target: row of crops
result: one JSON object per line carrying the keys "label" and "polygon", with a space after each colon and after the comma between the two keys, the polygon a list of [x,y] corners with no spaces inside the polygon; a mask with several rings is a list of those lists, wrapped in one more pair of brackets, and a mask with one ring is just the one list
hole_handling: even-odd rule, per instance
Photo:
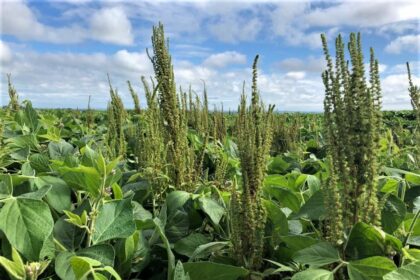
{"label": "row of crops", "polygon": [[99,279],[198,279],[202,280],[267,279],[316,280],[344,279],[365,280],[420,279],[420,219],[419,88],[408,78],[407,85],[414,111],[381,112],[381,92],[378,63],[371,49],[369,69],[364,69],[360,35],[352,34],[348,46],[350,61],[346,61],[344,43],[340,35],[335,41],[335,60],[330,56],[326,39],[322,37],[328,67],[322,76],[325,87],[324,114],[277,113],[273,105],[263,105],[258,89],[258,55],[254,60],[251,94],[242,93],[237,112],[209,111],[206,89],[201,97],[191,91],[180,92],[177,87],[163,26],[159,25],[153,29],[151,59],[156,73],[152,80],[141,78],[148,108],[141,108],[135,84],[127,83],[136,109],[127,111],[118,93],[110,84],[110,99],[107,111],[83,110],[35,110],[29,101],[21,102],[9,76],[9,105],[0,111],[0,279],[61,279],[66,280]]}

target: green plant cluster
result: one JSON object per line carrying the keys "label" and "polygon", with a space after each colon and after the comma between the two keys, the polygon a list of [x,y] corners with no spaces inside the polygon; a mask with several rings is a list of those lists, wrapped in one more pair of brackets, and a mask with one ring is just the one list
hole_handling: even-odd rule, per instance
{"label": "green plant cluster", "polygon": [[[137,111],[133,94],[134,110],[127,110],[116,90],[110,84],[110,101],[107,111],[92,110],[89,101],[87,110],[53,109],[34,109],[30,101],[19,102],[15,88],[9,79],[10,105],[0,111],[0,279],[24,280],[149,279],[231,280],[240,279],[290,279],[294,280],[333,279],[367,280],[420,279],[420,171],[416,111],[381,112],[380,107],[381,93],[377,62],[371,50],[369,83],[365,75],[360,35],[352,34],[348,45],[350,62],[345,61],[343,38],[337,37],[335,64],[328,53],[327,40],[322,38],[328,66],[322,77],[325,85],[325,114],[276,113],[273,106],[264,107],[257,85],[257,57],[254,62],[251,101],[246,101],[245,86],[237,112],[225,112],[222,106],[210,111],[205,84],[203,94],[176,88],[174,72],[163,28],[161,24],[153,29],[152,41],[155,76],[149,80],[141,77],[147,108]],[[409,80],[411,94],[414,86]]]}
{"label": "green plant cluster", "polygon": [[322,34],[322,40],[327,63],[327,70],[323,72],[322,76],[326,92],[324,103],[324,110],[325,126],[330,164],[330,176],[325,188],[325,202],[328,209],[330,220],[326,223],[328,239],[341,245],[347,233],[358,221],[380,226],[380,211],[376,191],[378,167],[377,157],[379,145],[381,124],[381,93],[378,63],[374,56],[373,49],[371,49],[370,64],[370,75],[369,86],[365,77],[364,64],[360,34],[351,33],[348,47],[351,65],[347,63],[345,59],[344,44],[340,35],[336,39],[335,45],[336,55],[335,68],[328,50],[326,38]]}

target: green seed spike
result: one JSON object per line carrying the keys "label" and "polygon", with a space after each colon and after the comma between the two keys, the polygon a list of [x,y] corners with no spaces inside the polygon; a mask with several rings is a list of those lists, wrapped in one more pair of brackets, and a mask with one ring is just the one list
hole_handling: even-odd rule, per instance
{"label": "green seed spike", "polygon": [[335,44],[336,53],[335,65],[329,53],[328,46],[325,35],[321,35],[325,58],[327,62],[327,68],[321,76],[325,87],[324,112],[324,127],[328,148],[329,167],[331,176],[324,187],[325,203],[328,215],[326,239],[341,245],[344,237],[355,223],[362,221],[380,226],[380,211],[376,191],[378,169],[379,169],[377,156],[379,147],[381,120],[381,92],[378,62],[375,58],[373,48],[370,52],[369,85],[366,80],[360,34],[351,33],[348,48],[350,56],[351,71],[345,57],[344,43],[340,34],[336,39]]}
{"label": "green seed spike", "polygon": [[12,83],[11,78],[11,74],[7,74],[8,84],[8,92],[10,100],[8,105],[8,109],[12,112],[16,112],[19,111],[20,106],[19,105],[19,98],[17,92]]}
{"label": "green seed spike", "polygon": [[266,214],[261,202],[261,190],[263,183],[267,157],[268,157],[272,139],[273,106],[269,106],[267,112],[264,108],[264,106],[260,101],[260,95],[257,86],[257,68],[258,56],[255,57],[253,68],[252,101],[248,108],[245,93],[242,94],[241,99],[236,126],[237,132],[237,139],[242,176],[242,191],[237,193],[236,187],[233,189],[231,210],[233,218],[232,221],[232,234],[234,254],[238,265],[243,265],[251,269],[257,270],[262,264],[263,243],[264,230],[266,219]]}
{"label": "green seed spike", "polygon": [[134,111],[136,114],[140,114],[141,110],[140,107],[140,103],[139,98],[137,93],[132,86],[130,81],[127,81],[128,86],[129,90],[130,93],[134,103]]}

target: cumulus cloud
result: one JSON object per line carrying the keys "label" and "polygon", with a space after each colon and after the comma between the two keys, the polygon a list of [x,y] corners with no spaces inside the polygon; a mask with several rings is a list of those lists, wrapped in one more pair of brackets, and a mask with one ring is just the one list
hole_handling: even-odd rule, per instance
{"label": "cumulus cloud", "polygon": [[1,3],[1,32],[4,34],[12,35],[22,40],[30,40],[60,44],[63,43],[79,43],[89,39],[120,45],[128,45],[133,43],[134,39],[131,24],[123,9],[116,7],[106,8],[93,12],[90,19],[90,29],[80,24],[72,24],[60,27],[51,26],[41,23],[37,16],[24,1],[16,1],[6,1]]}
{"label": "cumulus cloud", "polygon": [[[59,53],[15,52],[14,59],[2,64],[1,71],[2,84],[5,82],[5,73],[12,73],[15,85],[22,99],[28,98],[33,101],[34,105],[40,107],[84,107],[90,94],[92,98],[92,105],[96,108],[105,108],[109,97],[109,91],[106,76],[108,72],[114,85],[118,89],[127,105],[131,103],[130,96],[127,90],[126,81],[131,80],[136,83],[141,75],[152,76],[152,66],[145,53],[129,52],[125,50],[121,50],[112,54],[98,53],[85,54],[81,53]],[[6,94],[6,89],[2,89],[2,95]]]}
{"label": "cumulus cloud", "polygon": [[263,25],[262,21],[257,18],[253,18],[249,19],[245,17],[226,17],[209,25],[208,29],[212,35],[222,42],[233,43],[240,41],[253,41],[262,29]]}
{"label": "cumulus cloud", "polygon": [[86,36],[85,31],[80,26],[74,25],[67,27],[60,27],[56,28],[45,25],[39,22],[32,10],[22,1],[6,1],[1,3],[2,12],[1,13],[2,18],[1,21],[1,32],[7,34],[15,36],[20,39],[26,39],[38,41],[42,41],[56,43],[74,43],[81,42]]}
{"label": "cumulus cloud", "polygon": [[306,73],[302,71],[297,71],[295,72],[290,72],[286,73],[285,77],[288,78],[294,79],[296,80],[303,79],[306,75]]}
{"label": "cumulus cloud", "polygon": [[1,40],[0,41],[0,62],[9,62],[12,58],[12,53],[9,47],[6,43]]}
{"label": "cumulus cloud", "polygon": [[[405,74],[397,74],[385,76],[381,81],[381,85],[383,93],[383,107],[385,110],[406,109],[411,109],[411,105],[408,90],[408,80],[406,72]],[[413,83],[418,85],[420,82],[420,76],[414,74],[412,75]]]}
{"label": "cumulus cloud", "polygon": [[127,16],[122,8],[116,7],[110,8],[104,8],[94,13],[90,21],[93,38],[98,39],[99,41],[123,45],[129,45],[133,43],[134,39],[132,28],[131,24]]}
{"label": "cumulus cloud", "polygon": [[353,1],[342,1],[341,3],[323,8],[317,8],[307,12],[301,19],[307,26],[335,26],[340,25],[364,27],[375,27],[399,21],[414,19],[418,19],[418,10],[420,10],[420,3],[417,1],[401,1],[397,3],[392,1],[359,1],[356,3]]}
{"label": "cumulus cloud", "polygon": [[247,61],[246,56],[243,54],[239,53],[235,51],[228,51],[224,52],[210,55],[207,59],[204,60],[203,65],[210,67],[217,68],[222,68],[228,66],[226,65],[239,64],[245,64]]}
{"label": "cumulus cloud", "polygon": [[402,52],[402,51],[406,51],[410,52],[417,53],[419,52],[420,42],[420,34],[416,34],[418,35],[410,35],[400,36],[391,42],[385,47],[385,51],[389,53],[396,54],[398,54]]}
{"label": "cumulus cloud", "polygon": [[288,58],[275,63],[274,66],[280,70],[281,71],[301,71],[313,73],[321,73],[324,69],[325,71],[326,65],[325,58],[323,57],[316,57],[310,56],[304,59],[296,58]]}

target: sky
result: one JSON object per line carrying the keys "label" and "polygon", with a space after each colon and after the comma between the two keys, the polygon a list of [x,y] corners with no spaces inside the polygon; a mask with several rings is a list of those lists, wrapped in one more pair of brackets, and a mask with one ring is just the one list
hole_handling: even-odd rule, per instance
{"label": "sky", "polygon": [[331,46],[339,33],[348,41],[350,32],[361,32],[363,47],[367,64],[369,47],[373,47],[379,62],[383,93],[383,108],[387,110],[410,109],[405,61],[410,61],[414,83],[420,84],[420,1],[235,1],[94,1],[86,0],[48,1],[0,0],[0,51],[1,93],[0,106],[8,103],[6,74],[11,73],[13,82],[21,100],[28,99],[38,108],[86,108],[90,95],[92,108],[105,109],[110,98],[107,77],[108,72],[113,86],[117,88],[127,108],[134,107],[125,81],[130,80],[139,94],[143,107],[145,103],[140,77],[153,77],[153,69],[145,49],[151,50],[151,39],[152,27],[160,22],[164,24],[174,65],[175,77],[178,86],[185,90],[191,87],[198,95],[202,94],[205,80],[210,106],[235,110],[239,101],[244,80],[248,94],[250,92],[251,66],[256,53],[260,55],[258,84],[265,104],[274,104],[279,111],[323,111],[324,88],[320,77],[325,65],[319,34],[325,33]]}

